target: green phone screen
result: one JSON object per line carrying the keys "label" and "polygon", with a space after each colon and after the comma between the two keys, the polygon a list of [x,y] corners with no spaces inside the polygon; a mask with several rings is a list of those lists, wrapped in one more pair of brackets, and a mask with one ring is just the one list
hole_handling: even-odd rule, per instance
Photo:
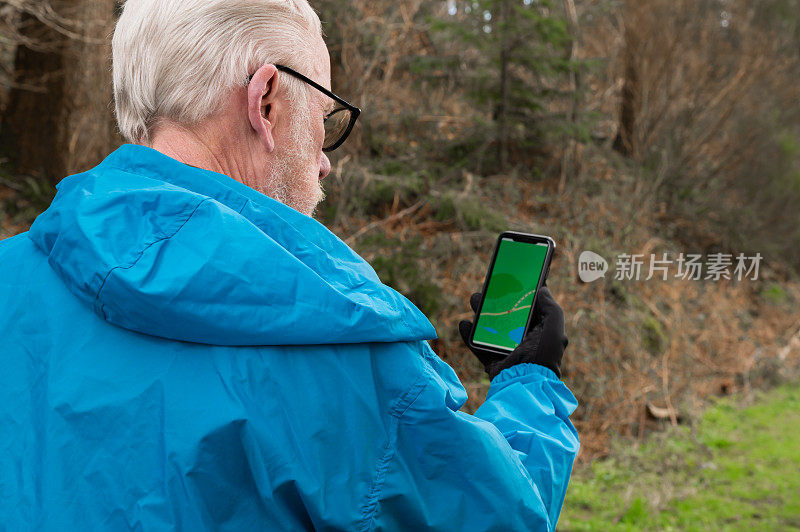
{"label": "green phone screen", "polygon": [[548,247],[546,243],[537,243],[521,242],[503,238],[500,242],[491,271],[481,311],[478,317],[472,343],[505,349],[514,349],[521,342],[547,255]]}

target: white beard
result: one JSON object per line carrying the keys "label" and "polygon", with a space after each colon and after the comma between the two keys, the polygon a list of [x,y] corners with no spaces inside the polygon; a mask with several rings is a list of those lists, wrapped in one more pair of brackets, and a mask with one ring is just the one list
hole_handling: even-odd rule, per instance
{"label": "white beard", "polygon": [[312,216],[317,206],[325,197],[318,174],[318,163],[314,159],[315,150],[310,125],[310,115],[307,110],[297,114],[290,127],[290,134],[293,141],[292,146],[276,154],[276,160],[265,177],[264,184],[258,187],[258,191],[308,216]]}

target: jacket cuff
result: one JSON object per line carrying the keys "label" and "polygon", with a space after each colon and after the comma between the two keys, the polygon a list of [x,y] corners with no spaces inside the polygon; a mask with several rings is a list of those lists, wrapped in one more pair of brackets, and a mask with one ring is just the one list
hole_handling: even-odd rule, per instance
{"label": "jacket cuff", "polygon": [[[560,380],[554,371],[544,366],[532,363],[520,363],[503,370],[491,381],[490,388],[490,394],[492,388],[501,387],[512,381],[519,380],[535,380],[536,377],[555,382],[559,382]],[[529,378],[534,376],[534,379]]]}

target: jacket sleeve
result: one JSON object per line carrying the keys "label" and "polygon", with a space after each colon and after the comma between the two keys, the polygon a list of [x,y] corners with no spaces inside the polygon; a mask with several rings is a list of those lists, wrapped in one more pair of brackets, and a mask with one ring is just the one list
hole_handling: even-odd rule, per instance
{"label": "jacket sleeve", "polygon": [[551,370],[538,365],[523,364],[504,370],[492,382],[485,402],[473,416],[459,411],[466,399],[466,393],[452,369],[424,345],[425,376],[395,407],[392,419],[396,426],[377,474],[371,500],[364,508],[364,529],[395,530],[429,529],[442,530],[554,530],[561,509],[573,463],[579,448],[578,434],[568,417],[577,407],[576,399]]}

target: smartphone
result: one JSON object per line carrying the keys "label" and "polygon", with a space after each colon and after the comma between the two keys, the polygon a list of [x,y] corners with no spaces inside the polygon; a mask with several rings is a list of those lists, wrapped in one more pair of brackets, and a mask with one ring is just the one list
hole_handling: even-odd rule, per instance
{"label": "smartphone", "polygon": [[484,285],[480,304],[474,322],[470,341],[473,346],[486,350],[507,355],[520,344],[530,325],[534,303],[538,292],[545,281],[549,272],[550,263],[556,246],[555,242],[551,237],[508,231],[499,235]]}

